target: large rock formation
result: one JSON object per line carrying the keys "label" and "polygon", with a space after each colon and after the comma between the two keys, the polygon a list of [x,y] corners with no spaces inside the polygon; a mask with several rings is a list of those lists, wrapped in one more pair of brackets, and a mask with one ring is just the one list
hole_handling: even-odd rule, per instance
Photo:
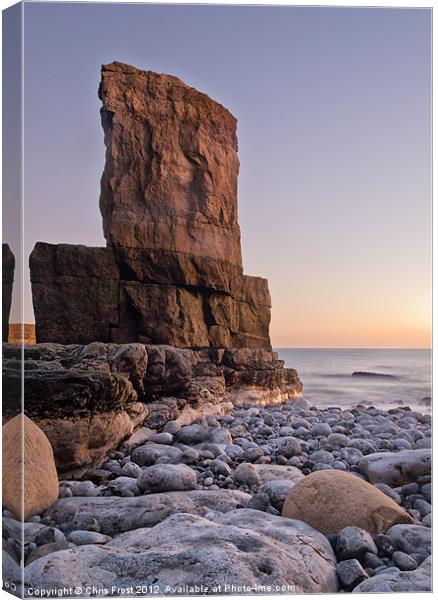
{"label": "large rock formation", "polygon": [[221,105],[174,77],[139,70],[119,62],[103,66],[99,96],[102,101],[101,113],[106,145],[106,161],[101,183],[100,205],[107,248],[89,248],[84,246],[36,244],[30,260],[33,297],[38,342],[79,343],[102,342],[164,344],[189,348],[260,348],[270,350],[269,328],[271,304],[267,280],[243,275],[237,209],[237,181],[239,164],[237,154],[236,119]]}
{"label": "large rock formation", "polygon": [[15,264],[15,258],[8,244],[4,243],[2,246],[2,341],[8,342],[9,323],[10,311],[11,307]]}
{"label": "large rock formation", "polygon": [[[200,350],[196,351],[159,345],[146,346],[138,343],[121,345],[96,342],[85,346],[79,345],[41,344],[24,347],[24,378],[25,412],[46,434],[52,445],[58,470],[65,477],[75,477],[102,464],[110,451],[142,424],[160,430],[169,420],[186,425],[201,416],[220,416],[232,411],[232,403],[240,399],[267,402],[279,402],[299,394],[302,386],[295,369],[286,369],[274,353],[254,349]],[[5,344],[3,348],[3,417],[7,421],[20,412],[22,374],[21,347]]]}
{"label": "large rock formation", "polygon": [[[237,182],[239,166],[237,151],[236,120],[230,112],[218,103],[172,76],[142,71],[118,62],[103,66],[99,96],[102,101],[101,117],[105,134],[106,162],[101,184],[100,206],[103,218],[104,233],[109,245],[130,250],[138,249],[157,250],[164,254],[182,253],[195,258],[220,260],[241,269],[240,233],[237,214]],[[134,253],[134,262],[139,253]]]}
{"label": "large rock formation", "polygon": [[[169,263],[143,258],[143,280],[129,279],[133,274],[126,271],[126,264],[118,260],[119,254],[110,248],[96,248],[63,244],[55,245],[38,242],[30,257],[32,289],[38,342],[76,343],[87,344],[96,341],[121,343],[136,342],[151,344],[164,344],[189,348],[216,347],[243,347],[271,349],[269,337],[270,297],[266,279],[243,276],[231,278],[226,285],[233,292],[219,291],[207,287],[208,267],[203,274],[203,280],[198,278],[199,272],[181,265],[174,269]],[[227,271],[217,270],[218,280]],[[177,284],[184,279],[185,285]]]}

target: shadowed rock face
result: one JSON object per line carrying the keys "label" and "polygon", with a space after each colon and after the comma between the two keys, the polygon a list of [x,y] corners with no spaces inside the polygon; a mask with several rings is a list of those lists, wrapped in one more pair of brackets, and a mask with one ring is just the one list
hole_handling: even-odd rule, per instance
{"label": "shadowed rock face", "polygon": [[2,246],[2,340],[6,342],[8,341],[9,318],[12,300],[12,296],[15,264],[15,258],[8,244],[3,243]]}
{"label": "shadowed rock face", "polygon": [[24,366],[20,346],[8,344],[3,345],[3,417],[6,423],[20,412],[22,381],[24,375],[25,412],[46,434],[52,446],[58,471],[65,477],[80,476],[91,468],[99,467],[110,452],[140,424],[159,430],[169,421],[175,421],[181,425],[187,424],[200,417],[210,415],[219,416],[229,413],[232,408],[231,401],[245,401],[250,397],[261,401],[280,402],[301,392],[302,386],[296,370],[284,368],[284,363],[273,353],[255,349],[202,350],[197,351],[157,345],[129,344],[121,345],[95,342],[87,345],[38,344],[24,347]]}
{"label": "shadowed rock face", "polygon": [[237,181],[239,165],[237,154],[236,119],[221,105],[172,76],[145,72],[117,62],[103,66],[99,95],[102,101],[101,113],[106,149],[106,160],[101,182],[100,206],[107,248],[37,243],[30,257],[31,280],[38,342],[78,343],[85,344],[95,341],[122,343],[166,344],[186,348],[260,348],[271,351],[269,331],[271,301],[266,279],[243,275],[237,209]]}

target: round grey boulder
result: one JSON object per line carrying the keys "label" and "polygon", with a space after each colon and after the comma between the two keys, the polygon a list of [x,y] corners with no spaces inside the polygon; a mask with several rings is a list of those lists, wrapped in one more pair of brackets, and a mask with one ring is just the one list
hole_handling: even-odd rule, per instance
{"label": "round grey boulder", "polygon": [[145,468],[137,480],[137,485],[142,492],[158,492],[194,490],[197,482],[196,472],[188,466],[183,464],[175,465],[167,464],[169,465],[157,465]]}

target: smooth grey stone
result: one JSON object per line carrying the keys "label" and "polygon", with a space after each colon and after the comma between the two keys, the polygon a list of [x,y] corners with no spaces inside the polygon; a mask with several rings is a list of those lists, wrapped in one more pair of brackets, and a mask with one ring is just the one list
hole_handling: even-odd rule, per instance
{"label": "smooth grey stone", "polygon": [[410,555],[416,552],[426,553],[427,555],[431,553],[431,529],[420,525],[405,524],[393,525],[388,531],[387,535],[394,547],[398,550],[405,552]]}
{"label": "smooth grey stone", "polygon": [[149,439],[150,442],[160,444],[168,445],[172,444],[173,440],[173,436],[171,433],[167,432],[163,432],[159,433],[156,433],[151,435]]}
{"label": "smooth grey stone", "polygon": [[375,483],[374,486],[397,503],[397,504],[401,505],[401,496],[392,488],[386,484],[382,483]]}
{"label": "smooth grey stone", "polygon": [[386,570],[361,583],[353,589],[353,593],[372,593],[395,592],[410,592],[431,591],[431,584],[432,580],[431,576],[432,564],[430,556],[414,571]]}
{"label": "smooth grey stone", "polygon": [[156,463],[158,459],[164,457],[170,460],[171,463],[180,463],[182,451],[176,447],[153,443],[149,443],[138,447],[133,450],[131,457],[132,462],[140,466],[151,466]]}
{"label": "smooth grey stone", "polygon": [[288,436],[289,437],[278,438],[274,441],[275,447],[279,455],[283,457],[288,459],[293,456],[300,455],[302,451],[301,446],[298,439],[294,437]]}
{"label": "smooth grey stone", "polygon": [[409,555],[407,553],[400,551],[395,551],[392,557],[393,561],[398,568],[403,571],[410,571],[415,570],[418,566],[417,562]]}
{"label": "smooth grey stone", "polygon": [[421,517],[424,517],[431,513],[432,509],[431,504],[425,500],[423,499],[417,499],[414,503],[414,508],[419,512]]}
{"label": "smooth grey stone", "polygon": [[367,568],[376,569],[384,565],[383,561],[378,556],[373,553],[369,552],[366,552],[363,557],[362,564]]}
{"label": "smooth grey stone", "polygon": [[[181,464],[176,465],[170,464],[168,465],[156,465],[145,468],[137,480],[137,486],[141,491],[156,492],[164,492],[192,490],[196,487],[197,480],[196,472],[187,465]],[[226,466],[225,463],[220,463]]]}
{"label": "smooth grey stone", "polygon": [[[107,489],[116,494],[123,494],[127,492],[131,492],[135,495],[138,495],[140,491],[137,485],[137,479],[132,477],[128,477],[120,476],[106,484]],[[142,471],[140,468],[140,472],[138,476],[141,476]]]}
{"label": "smooth grey stone", "polygon": [[312,426],[310,430],[311,435],[314,437],[329,437],[332,432],[331,426],[326,423],[320,422],[322,423],[317,423],[313,425]]}
{"label": "smooth grey stone", "polygon": [[310,460],[315,463],[319,463],[330,464],[334,461],[334,459],[333,455],[329,452],[325,450],[319,450],[314,452],[309,455],[309,460]]}
{"label": "smooth grey stone", "polygon": [[131,477],[136,479],[140,474],[142,471],[141,467],[135,463],[131,462],[127,462],[123,467],[121,473],[122,476],[127,477]]}
{"label": "smooth grey stone", "polygon": [[232,474],[232,470],[228,464],[223,461],[216,458],[210,462],[209,467],[214,473],[222,475],[226,477]]}
{"label": "smooth grey stone", "polygon": [[426,527],[432,527],[432,513],[428,513],[421,521],[421,524]]}
{"label": "smooth grey stone", "polygon": [[431,495],[432,487],[431,483],[426,483],[421,486],[421,493],[424,497],[430,504],[431,501]]}
{"label": "smooth grey stone", "polygon": [[267,482],[263,484],[260,488],[260,492],[266,493],[269,498],[271,505],[277,510],[281,512],[284,503],[287,495],[292,488],[296,484],[293,481],[285,479],[276,479]]}
{"label": "smooth grey stone", "polygon": [[250,463],[240,463],[236,469],[234,473],[234,478],[236,482],[240,483],[249,487],[260,484],[260,480],[258,472],[255,466]]}
{"label": "smooth grey stone", "polygon": [[67,537],[68,541],[78,546],[86,545],[91,544],[106,544],[113,539],[109,536],[96,532],[84,530],[75,530],[70,532]]}
{"label": "smooth grey stone", "polygon": [[349,559],[340,562],[337,564],[336,571],[343,587],[349,591],[359,584],[361,582],[369,577],[357,559]]}
{"label": "smooth grey stone", "polygon": [[336,548],[336,553],[339,560],[346,560],[352,558],[362,559],[367,552],[377,554],[378,552],[376,545],[371,536],[368,532],[358,527],[350,526],[342,529],[338,534]]}

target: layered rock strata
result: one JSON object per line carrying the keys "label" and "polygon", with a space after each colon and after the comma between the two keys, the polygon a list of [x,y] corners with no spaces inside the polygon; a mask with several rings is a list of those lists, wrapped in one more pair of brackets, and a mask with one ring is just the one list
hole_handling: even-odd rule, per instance
{"label": "layered rock strata", "polygon": [[105,166],[101,181],[100,205],[107,248],[89,248],[84,246],[36,244],[30,259],[31,279],[38,341],[86,344],[97,340],[102,342],[164,344],[187,348],[260,348],[271,351],[269,329],[271,300],[266,279],[243,275],[237,207],[237,183],[239,164],[237,153],[236,118],[220,104],[174,77],[143,71],[117,62],[103,66],[99,95],[102,102],[101,115],[106,151]]}
{"label": "layered rock strata", "polygon": [[86,344],[96,341],[120,343],[137,342],[152,344],[168,344],[176,347],[193,348],[213,347],[217,348],[240,347],[271,349],[269,337],[270,309],[271,302],[266,279],[242,275],[229,279],[222,290],[207,286],[208,264],[204,273],[180,265],[156,262],[143,257],[142,280],[137,279],[120,258],[121,254],[111,248],[93,248],[77,245],[37,243],[30,257],[31,279],[38,342],[77,343]]}
{"label": "layered rock strata", "polygon": [[[231,412],[233,403],[250,397],[263,402],[280,402],[301,392],[302,385],[295,369],[286,369],[275,353],[248,349],[208,349],[196,351],[161,345],[146,345],[137,343],[121,345],[96,342],[88,345],[39,344],[24,348],[24,378],[25,412],[46,434],[52,445],[58,471],[67,477],[78,476],[90,469],[100,466],[110,451],[142,424],[158,430],[170,421],[176,421],[178,425],[189,423],[203,415],[219,416]],[[4,345],[3,378],[3,414],[6,422],[20,411],[22,362],[20,346]]]}

